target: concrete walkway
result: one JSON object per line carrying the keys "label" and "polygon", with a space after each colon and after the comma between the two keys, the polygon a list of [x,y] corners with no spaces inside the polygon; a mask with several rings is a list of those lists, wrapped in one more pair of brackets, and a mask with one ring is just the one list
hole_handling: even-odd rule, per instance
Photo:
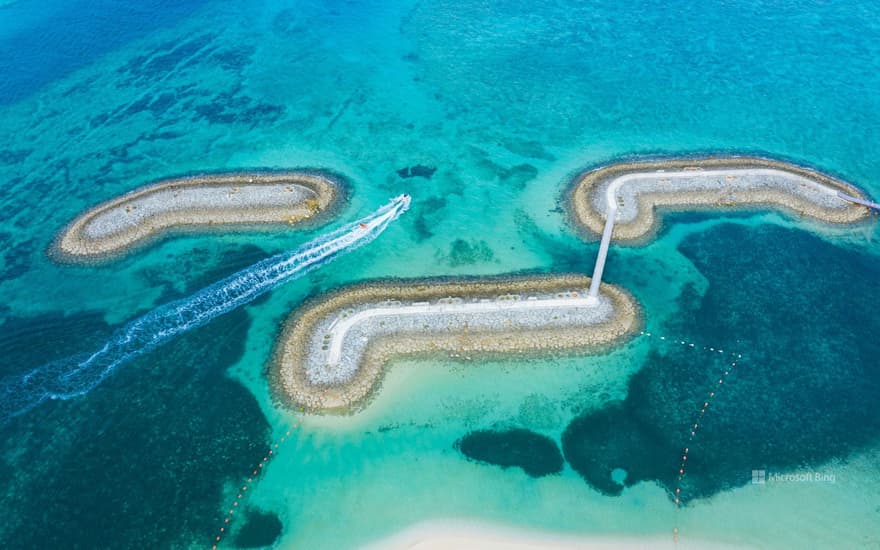
{"label": "concrete walkway", "polygon": [[[601,283],[611,238],[620,205],[619,194],[624,185],[634,183],[647,187],[653,183],[658,185],[658,189],[650,189],[651,193],[658,191],[662,179],[664,186],[671,187],[670,192],[674,192],[687,185],[687,180],[700,181],[699,187],[705,187],[707,181],[717,178],[719,189],[736,186],[741,190],[746,190],[750,187],[758,189],[767,185],[765,181],[773,179],[786,181],[792,194],[805,186],[810,192],[801,194],[810,197],[817,202],[829,203],[850,201],[870,206],[863,201],[843,194],[833,187],[797,174],[771,168],[740,168],[738,169],[708,170],[656,171],[625,174],[612,181],[605,191],[605,212],[606,218],[589,293],[590,297],[596,297]],[[637,204],[627,204],[631,216],[637,215],[638,209]],[[632,192],[637,201],[639,189]]]}
{"label": "concrete walkway", "polygon": [[850,196],[841,192],[838,192],[837,195],[842,199],[853,203],[862,205],[875,210],[880,211],[880,204]]}
{"label": "concrete walkway", "polygon": [[[526,312],[536,310],[594,306],[596,302],[578,292],[574,298],[570,293],[565,293],[565,297],[559,298],[510,299],[482,300],[478,302],[444,303],[436,303],[416,302],[408,305],[374,307],[359,311],[352,315],[335,321],[329,331],[330,339],[326,362],[330,365],[339,364],[346,334],[359,323],[383,317],[394,317],[433,314],[471,314],[519,311]],[[601,321],[604,317],[597,316],[597,321]]]}

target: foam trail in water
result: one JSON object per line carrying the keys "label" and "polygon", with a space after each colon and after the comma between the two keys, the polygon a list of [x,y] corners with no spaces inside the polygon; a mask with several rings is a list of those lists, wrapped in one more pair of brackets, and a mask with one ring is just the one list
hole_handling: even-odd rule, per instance
{"label": "foam trail in water", "polygon": [[47,399],[66,399],[87,393],[98,384],[119,365],[147,351],[188,330],[204,325],[214,318],[249,302],[280,285],[328,263],[343,254],[372,241],[409,207],[411,197],[402,194],[368,216],[308,242],[293,251],[272,256],[215,283],[187,297],[161,306],[133,320],[117,331],[104,346],[92,354],[71,357],[42,366],[22,376],[5,379],[0,386],[0,421],[23,413]]}

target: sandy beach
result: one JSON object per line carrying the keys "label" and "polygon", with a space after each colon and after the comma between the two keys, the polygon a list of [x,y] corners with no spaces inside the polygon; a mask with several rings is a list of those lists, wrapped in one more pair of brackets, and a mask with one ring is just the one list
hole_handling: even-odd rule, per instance
{"label": "sandy beach", "polygon": [[702,549],[709,550],[740,549],[744,547],[693,539],[674,541],[671,533],[668,537],[654,535],[644,536],[584,536],[562,535],[549,532],[522,529],[499,525],[458,520],[438,520],[420,523],[382,540],[362,547],[362,550],[616,550],[629,549],[674,550]]}

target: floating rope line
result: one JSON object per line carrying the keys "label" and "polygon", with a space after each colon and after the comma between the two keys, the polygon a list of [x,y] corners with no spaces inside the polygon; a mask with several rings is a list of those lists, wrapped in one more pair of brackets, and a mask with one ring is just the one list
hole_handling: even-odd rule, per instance
{"label": "floating rope line", "polygon": [[742,359],[742,354],[737,353],[725,350],[719,347],[713,347],[675,338],[671,338],[649,332],[641,331],[639,335],[646,337],[658,339],[667,343],[698,350],[706,351],[711,353],[726,354],[736,359]]}
{"label": "floating rope line", "polygon": [[[671,338],[649,332],[641,331],[640,336],[656,339],[671,345],[676,345],[715,354],[726,354],[733,359],[715,384],[714,389],[710,391],[691,427],[688,443],[683,452],[678,474],[678,485],[675,491],[675,497],[676,511],[681,506],[681,483],[685,475],[687,458],[690,448],[699,428],[699,423],[724,381],[736,366],[738,360],[742,358],[742,354],[726,351],[722,348],[697,344],[686,340]],[[302,424],[303,417],[301,415],[270,448],[262,459],[247,477],[226,515],[221,526],[215,534],[212,543],[212,550],[217,550],[220,543],[228,533],[236,511],[241,504],[249,488],[265,470],[268,461],[274,457],[281,444],[289,439],[294,430],[298,429]],[[677,545],[679,531],[677,525],[673,530],[674,541]],[[304,413],[304,409],[299,408],[300,415]]]}
{"label": "floating rope line", "polygon": [[[224,518],[223,523],[214,536],[212,543],[212,550],[216,550],[223,538],[228,534],[230,525],[234,519],[234,515],[252,485],[264,471],[270,459],[274,457],[282,444],[289,439],[292,433],[302,425],[303,418],[301,415],[285,432],[282,436],[271,445],[260,462],[254,468],[247,477],[245,482],[241,487],[235,499]],[[299,412],[303,415],[304,409],[300,408]]]}
{"label": "floating rope line", "polygon": [[730,360],[707,395],[699,411],[689,426],[689,433],[687,437],[687,443],[682,453],[677,474],[677,482],[674,494],[674,501],[676,509],[676,518],[673,530],[673,541],[676,546],[679,541],[679,530],[678,525],[679,513],[682,503],[682,484],[686,475],[688,457],[704,416],[726,380],[742,358],[742,354],[711,346],[701,345],[681,339],[673,339],[643,331],[641,335],[647,337],[656,338],[667,343],[716,354],[727,355],[726,360]]}
{"label": "floating rope line", "polygon": [[[699,429],[702,419],[711,403],[715,398],[718,391],[722,386],[725,380],[737,365],[737,361],[733,361],[723,372],[706,398],[691,427],[690,433],[688,437],[688,445],[684,449],[678,471],[678,482],[675,491],[676,519],[676,523],[678,523],[678,512],[681,506],[682,499],[681,486],[685,476],[688,456],[691,447]],[[677,545],[679,537],[679,530],[677,526],[673,530],[673,540]]]}

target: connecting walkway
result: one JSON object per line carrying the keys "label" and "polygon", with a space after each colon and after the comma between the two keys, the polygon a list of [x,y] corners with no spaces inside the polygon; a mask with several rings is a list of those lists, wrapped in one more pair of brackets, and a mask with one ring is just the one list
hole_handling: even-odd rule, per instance
{"label": "connecting walkway", "polygon": [[[747,205],[749,193],[755,193],[762,198],[767,181],[774,181],[779,190],[809,201],[822,208],[827,208],[831,202],[839,200],[860,205],[880,212],[880,204],[844,193],[825,181],[809,178],[800,173],[792,172],[773,167],[757,167],[753,168],[733,168],[710,170],[682,170],[671,172],[663,170],[628,173],[618,176],[608,184],[598,203],[604,202],[605,218],[598,254],[587,298],[597,299],[614,227],[620,208],[629,209],[632,216],[644,215],[638,205],[639,199],[649,201],[648,208],[652,211],[658,204],[655,198],[653,203],[650,194],[663,192],[684,196],[691,192],[704,193],[708,190],[725,189],[735,189],[740,202]],[[634,187],[629,191],[628,200],[623,200],[623,188],[628,183]],[[687,201],[682,201],[679,206],[688,205]],[[779,206],[789,206],[783,200]],[[662,202],[660,204],[667,205],[672,203]],[[716,202],[714,195],[709,195]]]}
{"label": "connecting walkway", "polygon": [[871,209],[878,211],[880,211],[880,204],[855,197],[848,195],[838,191],[837,196],[842,199],[853,203],[862,205]]}

